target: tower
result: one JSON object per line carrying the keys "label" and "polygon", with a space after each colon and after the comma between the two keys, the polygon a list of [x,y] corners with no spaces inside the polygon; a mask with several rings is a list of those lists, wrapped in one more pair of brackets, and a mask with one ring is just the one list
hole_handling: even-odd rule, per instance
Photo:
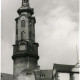
{"label": "tower", "polygon": [[32,74],[33,70],[34,71],[38,64],[38,62],[37,62],[39,58],[38,53],[38,45],[39,47],[38,43],[35,42],[35,25],[36,21],[35,17],[32,16],[34,13],[33,7],[32,9],[29,5],[29,0],[22,0],[22,5],[17,11],[19,15],[20,16],[15,19],[16,23],[16,36],[15,45],[13,45],[13,54],[12,58],[14,63],[13,64],[13,74],[14,80],[21,80],[25,79],[25,76],[31,74]]}

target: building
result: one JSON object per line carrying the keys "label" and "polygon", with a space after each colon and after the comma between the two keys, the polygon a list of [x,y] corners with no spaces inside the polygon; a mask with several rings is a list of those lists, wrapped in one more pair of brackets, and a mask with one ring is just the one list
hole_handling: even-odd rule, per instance
{"label": "building", "polygon": [[31,78],[35,78],[33,71],[37,68],[38,64],[38,58],[39,60],[38,52],[38,48],[39,44],[35,42],[35,25],[36,21],[35,17],[31,16],[34,14],[34,9],[29,6],[29,0],[22,0],[22,5],[18,10],[19,17],[18,17],[15,19],[16,23],[16,36],[15,45],[13,45],[14,49],[13,51],[13,55],[12,58],[14,63],[13,72],[13,76],[14,80],[19,80],[17,79],[21,80],[24,79],[24,80],[28,78],[25,76],[31,75],[30,79]]}
{"label": "building", "polygon": [[[71,65],[59,64],[54,64],[53,69],[53,71],[52,80],[64,80],[64,79],[67,80],[79,80],[79,66],[76,67],[75,65]],[[65,79],[65,78],[66,78],[67,79]]]}
{"label": "building", "polygon": [[[16,80],[29,80],[27,79],[32,80],[42,80],[46,79],[47,80],[51,80],[52,76],[52,70],[40,70],[40,68],[38,64],[38,58],[39,60],[38,51],[39,44],[35,42],[35,26],[36,20],[34,16],[33,17],[34,11],[34,9],[29,6],[29,0],[22,0],[22,5],[17,11],[19,15],[20,16],[15,19],[16,23],[16,32],[15,34],[16,38],[15,43],[13,46],[13,57],[12,55],[13,63],[13,75],[9,74],[2,73],[1,75],[1,79],[8,80],[10,79],[11,80],[11,79]],[[4,77],[9,76],[6,78]]]}
{"label": "building", "polygon": [[1,80],[13,80],[13,75],[11,74],[1,73]]}
{"label": "building", "polygon": [[[56,80],[58,80],[58,76],[57,72],[61,71],[62,69],[62,72],[70,72],[73,67],[74,69],[74,65],[69,65],[71,66],[65,65],[60,65],[56,64],[58,65],[55,64],[53,70],[40,70],[40,68],[38,64],[39,57],[38,53],[38,49],[39,45],[40,44],[36,43],[35,38],[35,26],[36,20],[34,16],[33,18],[34,10],[34,9],[29,6],[29,0],[22,0],[22,5],[17,11],[19,15],[20,16],[15,19],[16,23],[16,31],[15,35],[16,37],[15,44],[13,46],[13,57],[12,55],[13,63],[13,74],[8,74],[2,73],[1,76],[1,80],[55,80],[54,74],[56,76]],[[65,69],[66,67],[66,71]]]}

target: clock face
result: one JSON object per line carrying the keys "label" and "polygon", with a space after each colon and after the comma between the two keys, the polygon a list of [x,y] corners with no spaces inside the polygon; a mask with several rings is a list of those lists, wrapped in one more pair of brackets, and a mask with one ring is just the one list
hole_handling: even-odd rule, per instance
{"label": "clock face", "polygon": [[26,50],[27,49],[25,45],[20,45],[19,48],[20,51]]}

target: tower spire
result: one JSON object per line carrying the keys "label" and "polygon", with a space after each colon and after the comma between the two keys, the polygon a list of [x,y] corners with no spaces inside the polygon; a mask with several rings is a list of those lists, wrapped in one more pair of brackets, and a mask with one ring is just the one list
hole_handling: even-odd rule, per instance
{"label": "tower spire", "polygon": [[34,9],[29,6],[29,0],[22,0],[22,5],[17,11],[20,16],[22,12],[22,14],[25,13],[29,13],[30,15],[28,16],[32,16],[34,13]]}

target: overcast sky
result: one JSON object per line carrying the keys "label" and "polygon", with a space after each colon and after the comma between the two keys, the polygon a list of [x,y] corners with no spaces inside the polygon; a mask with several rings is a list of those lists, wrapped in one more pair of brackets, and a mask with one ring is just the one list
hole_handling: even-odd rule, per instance
{"label": "overcast sky", "polygon": [[[75,64],[77,62],[77,58],[76,45],[78,46],[78,32],[79,26],[78,21],[79,15],[78,17],[79,9],[78,11],[79,5],[78,6],[79,1],[77,0],[30,0],[30,6],[35,9],[34,10],[35,14],[34,15],[36,18],[36,42],[40,43],[39,44],[39,54],[40,58],[38,62],[42,70],[43,69],[52,69],[54,63],[65,64]],[[13,46],[12,46],[15,42],[15,18],[18,17],[17,10],[19,8],[20,8],[22,0],[2,0],[2,8],[1,12],[2,14],[1,18],[2,16],[1,24],[2,22],[1,32],[2,38],[1,36],[2,49],[1,54],[2,59],[1,64],[2,68],[2,72],[7,73],[12,73],[13,71],[13,62],[11,58],[11,57],[13,53]]]}

